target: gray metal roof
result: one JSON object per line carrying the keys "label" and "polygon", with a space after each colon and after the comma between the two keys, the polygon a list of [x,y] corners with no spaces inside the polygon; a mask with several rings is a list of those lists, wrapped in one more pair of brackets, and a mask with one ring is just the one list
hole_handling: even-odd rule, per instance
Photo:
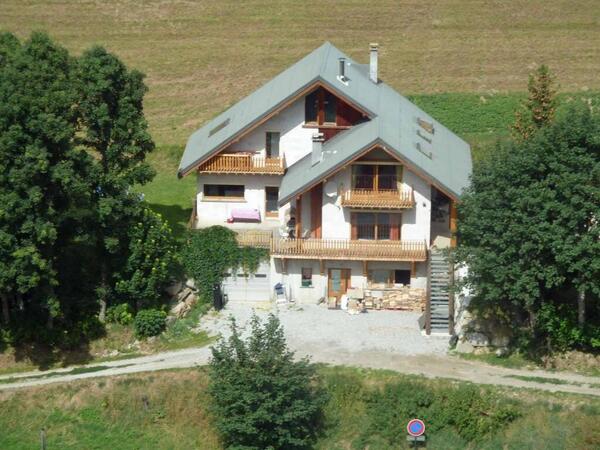
{"label": "gray metal roof", "polygon": [[[193,133],[189,139],[177,173],[181,176],[188,172],[242,134],[267,115],[273,112],[310,86],[319,82],[335,93],[360,107],[371,117],[369,121],[342,132],[324,144],[322,161],[312,167],[309,155],[289,168],[283,178],[279,195],[280,203],[284,203],[376,143],[381,145],[407,163],[411,169],[431,180],[436,185],[455,197],[459,197],[462,191],[468,184],[472,166],[469,145],[404,97],[382,82],[375,84],[369,79],[368,66],[356,63],[328,42],[320,47]],[[338,79],[338,60],[341,56],[346,58],[346,69],[347,83]],[[433,135],[418,123],[418,119],[433,125]]]}

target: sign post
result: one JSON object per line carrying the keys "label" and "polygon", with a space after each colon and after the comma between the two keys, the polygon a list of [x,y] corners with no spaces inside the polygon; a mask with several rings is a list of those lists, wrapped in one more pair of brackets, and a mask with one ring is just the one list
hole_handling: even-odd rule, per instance
{"label": "sign post", "polygon": [[417,449],[419,442],[425,442],[426,439],[424,434],[425,432],[425,425],[423,421],[419,419],[413,419],[408,422],[407,427],[407,434],[408,432],[407,440],[413,443],[413,447]]}

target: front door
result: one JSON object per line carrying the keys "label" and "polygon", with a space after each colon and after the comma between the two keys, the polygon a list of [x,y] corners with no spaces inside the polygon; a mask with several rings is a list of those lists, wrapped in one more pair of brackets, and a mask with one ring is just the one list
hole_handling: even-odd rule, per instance
{"label": "front door", "polygon": [[345,294],[349,286],[350,274],[349,269],[328,269],[328,297],[335,297],[338,299]]}

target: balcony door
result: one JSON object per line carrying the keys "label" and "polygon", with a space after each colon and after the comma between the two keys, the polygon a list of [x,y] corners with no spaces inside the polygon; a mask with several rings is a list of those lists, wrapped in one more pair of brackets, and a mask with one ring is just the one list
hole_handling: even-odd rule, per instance
{"label": "balcony door", "polygon": [[280,132],[266,132],[266,156],[269,158],[280,158],[280,152],[279,148],[280,142]]}
{"label": "balcony door", "polygon": [[337,269],[333,268],[328,270],[328,297],[334,297],[338,300],[342,295],[346,294],[347,289],[350,287],[350,269]]}

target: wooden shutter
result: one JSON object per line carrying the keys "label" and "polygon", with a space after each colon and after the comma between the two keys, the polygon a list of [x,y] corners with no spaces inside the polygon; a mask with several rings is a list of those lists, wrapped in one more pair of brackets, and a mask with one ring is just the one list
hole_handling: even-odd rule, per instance
{"label": "wooden shutter", "polygon": [[313,238],[321,239],[322,235],[322,204],[323,186],[321,182],[317,186],[313,187],[310,194],[311,202],[311,234]]}
{"label": "wooden shutter", "polygon": [[357,238],[357,220],[356,213],[351,213],[351,238],[352,240],[356,240]]}
{"label": "wooden shutter", "polygon": [[390,239],[393,240],[400,240],[401,234],[401,214],[390,214]]}

